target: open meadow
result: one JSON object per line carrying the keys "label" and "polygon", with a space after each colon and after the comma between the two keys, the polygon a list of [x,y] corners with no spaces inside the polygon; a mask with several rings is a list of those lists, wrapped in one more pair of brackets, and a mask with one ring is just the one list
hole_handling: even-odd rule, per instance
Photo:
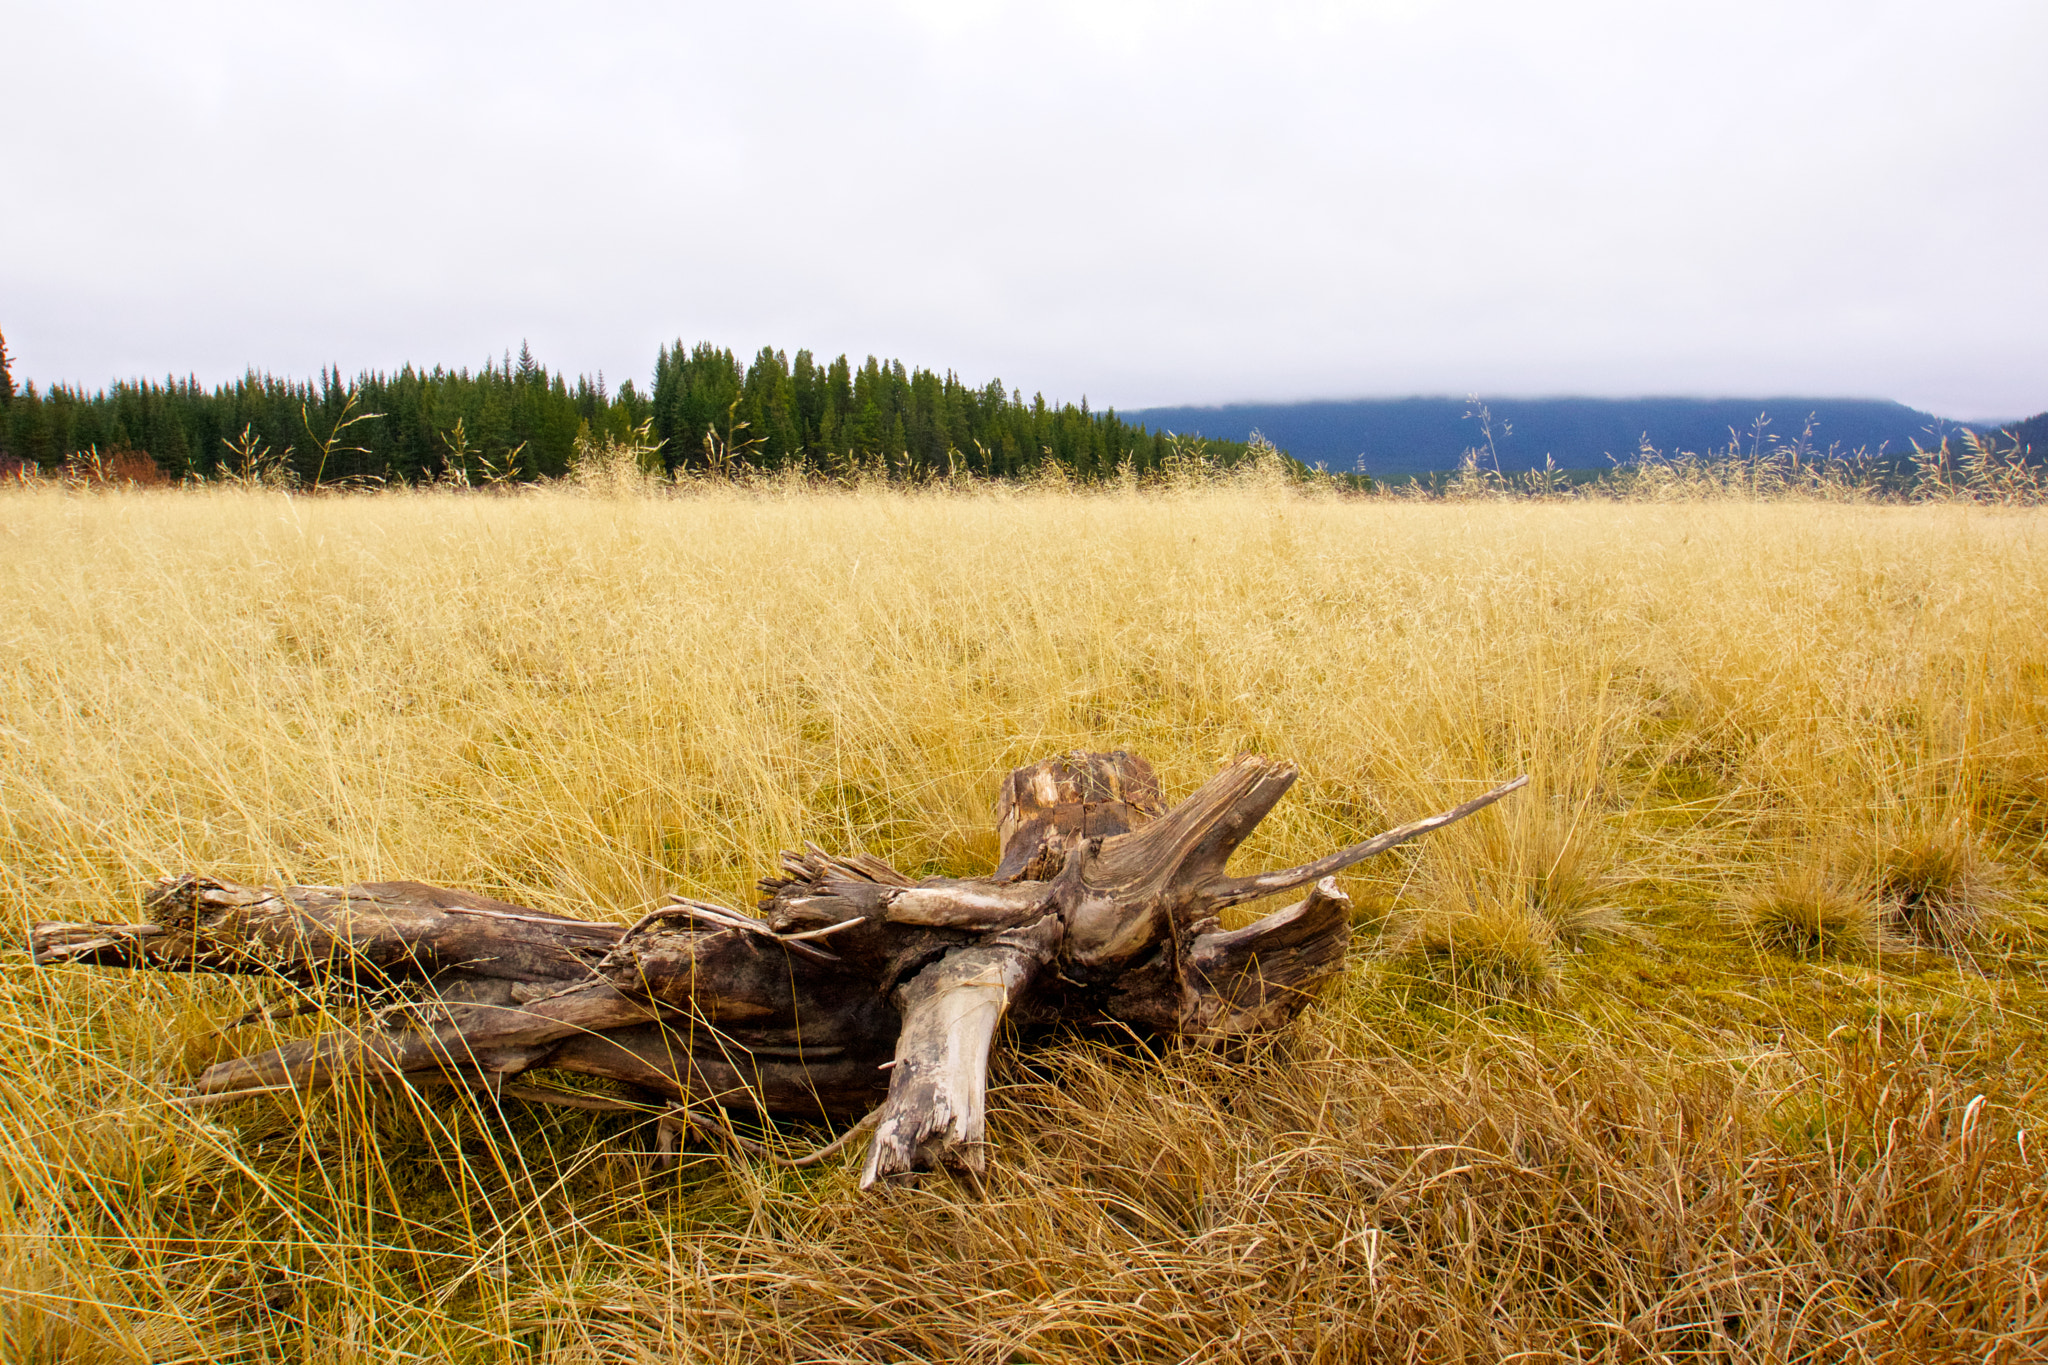
{"label": "open meadow", "polygon": [[[1155,489],[726,487],[299,495],[257,488],[0,492],[0,1026],[0,1356],[11,1362],[1108,1362],[2041,1360],[2048,1341],[2048,511],[1947,504],[1342,499],[1252,479]],[[262,981],[31,965],[30,920],[131,920],[156,877],[193,869],[260,884],[412,879],[627,922],[669,891],[745,907],[781,848],[867,850],[914,875],[988,870],[996,781],[1040,756],[1122,747],[1152,759],[1172,800],[1247,750],[1296,760],[1304,775],[1236,865],[1296,863],[1530,772],[1528,791],[1342,877],[1359,913],[1346,974],[1277,1046],[1235,1056],[1080,1038],[1000,1063],[990,1095],[993,1173],[979,1192],[943,1181],[861,1195],[854,1156],[791,1172],[702,1146],[655,1170],[650,1124],[429,1088],[180,1109],[177,1089],[211,1060],[324,1027],[319,1014],[215,1032],[285,990]],[[769,1138],[806,1151],[829,1134],[795,1127]]]}

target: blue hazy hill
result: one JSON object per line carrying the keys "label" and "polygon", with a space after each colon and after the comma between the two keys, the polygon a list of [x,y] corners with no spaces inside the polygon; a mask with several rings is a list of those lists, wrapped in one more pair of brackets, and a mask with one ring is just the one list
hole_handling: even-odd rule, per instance
{"label": "blue hazy hill", "polygon": [[[1742,433],[1745,450],[1759,414],[1769,418],[1766,435],[1797,439],[1810,414],[1815,420],[1812,443],[1821,450],[1836,444],[1846,453],[1859,447],[1899,454],[1957,425],[1892,401],[1796,397],[1712,399],[1652,397],[1620,399],[1566,398],[1484,399],[1491,412],[1501,468],[1507,474],[1543,466],[1547,454],[1560,469],[1601,469],[1635,454],[1644,441],[1666,453],[1714,451],[1728,447],[1732,430]],[[1256,430],[1298,459],[1333,470],[1394,477],[1456,468],[1464,451],[1483,440],[1470,400],[1441,397],[1235,404],[1215,407],[1163,407],[1120,412],[1118,416],[1149,428],[1240,441]]]}

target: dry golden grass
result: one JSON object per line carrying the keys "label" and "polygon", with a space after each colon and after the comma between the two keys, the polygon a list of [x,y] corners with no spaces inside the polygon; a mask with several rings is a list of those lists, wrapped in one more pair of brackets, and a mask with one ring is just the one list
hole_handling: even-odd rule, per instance
{"label": "dry golden grass", "polygon": [[1898,945],[1887,938],[1886,927],[1875,897],[1864,887],[1842,881],[1811,861],[1791,865],[1762,884],[1743,893],[1737,901],[1737,917],[1759,949],[1786,953],[1799,957],[1868,957]]}
{"label": "dry golden grass", "polygon": [[[1336,502],[1258,484],[1165,492],[716,490],[669,496],[587,485],[535,493],[298,498],[258,489],[102,494],[31,489],[0,495],[0,633],[9,657],[0,730],[0,864],[9,924],[0,978],[0,1356],[11,1362],[380,1361],[2033,1360],[2048,1352],[2047,955],[2040,914],[2048,765],[2048,513],[1963,506]],[[208,1031],[272,993],[260,982],[34,969],[20,947],[29,918],[126,917],[156,874],[197,867],[245,881],[421,878],[566,911],[627,917],[668,890],[738,902],[781,846],[865,847],[913,871],[981,871],[994,855],[989,803],[1004,769],[1054,751],[1119,746],[1150,755],[1177,796],[1243,749],[1294,757],[1305,778],[1242,856],[1246,866],[1300,859],[1530,770],[1531,792],[1348,880],[1368,919],[1344,983],[1288,1038],[1258,1056],[1153,1055],[1083,1039],[1007,1062],[990,1097],[997,1171],[981,1195],[940,1185],[864,1198],[843,1163],[794,1174],[704,1154],[650,1180],[630,1153],[648,1139],[616,1117],[489,1107],[436,1090],[182,1113],[162,1101],[197,1064],[264,1039]],[[1821,848],[1947,850],[1946,907],[2001,896],[1996,933],[1955,910],[1935,943],[1849,960],[1760,950],[1727,909]],[[1538,945],[1536,990],[1470,972],[1427,942],[1462,913]]]}
{"label": "dry golden grass", "polygon": [[1987,856],[1967,814],[1941,818],[1941,812],[1924,810],[1901,815],[1881,825],[1864,852],[1868,875],[1898,929],[1920,943],[1946,951],[1965,952],[1996,923],[2007,902],[2010,873],[2004,865]]}

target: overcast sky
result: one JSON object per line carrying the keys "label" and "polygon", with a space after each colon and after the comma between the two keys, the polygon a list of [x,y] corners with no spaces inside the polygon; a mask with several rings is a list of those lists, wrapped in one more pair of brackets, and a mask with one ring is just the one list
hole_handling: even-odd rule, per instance
{"label": "overcast sky", "polygon": [[1414,0],[1311,4],[873,2],[865,4],[180,3],[176,0],[0,0],[7,157],[0,175],[0,324],[22,377],[97,385],[118,377],[452,364],[476,364],[526,340],[551,367],[645,378],[663,340],[884,355],[1102,406],[1426,393],[1890,396],[1956,418],[2012,418],[2048,408],[2048,4],[2035,0],[1886,3]]}

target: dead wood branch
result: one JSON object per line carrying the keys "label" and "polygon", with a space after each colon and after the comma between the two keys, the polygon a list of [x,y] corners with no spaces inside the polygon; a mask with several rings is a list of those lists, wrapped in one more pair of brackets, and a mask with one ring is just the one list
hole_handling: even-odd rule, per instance
{"label": "dead wood branch", "polygon": [[[1296,868],[1233,878],[1228,860],[1297,778],[1292,764],[1245,755],[1169,810],[1145,761],[1124,751],[1050,758],[1009,774],[998,797],[999,864],[989,877],[911,879],[867,854],[783,853],[780,873],[763,880],[760,916],[679,896],[628,926],[541,914],[517,905],[410,882],[257,889],[192,874],[166,880],[147,896],[148,924],[36,924],[30,938],[36,963],[272,975],[356,1009],[357,1025],[211,1066],[197,1079],[195,1104],[309,1089],[344,1079],[450,1081],[513,1097],[588,1108],[645,1111],[645,1097],[678,1106],[685,1126],[728,1111],[817,1119],[873,1112],[862,1185],[943,1167],[977,1174],[986,1167],[985,1091],[989,1057],[1005,1017],[1134,1030],[1164,1038],[1218,1042],[1282,1029],[1343,964],[1351,905],[1330,874],[1474,813],[1525,784],[1526,778]],[[505,1082],[540,1068],[602,1078],[624,1088],[627,1100]],[[1235,931],[1221,931],[1218,911],[1308,885],[1307,898]]]}

